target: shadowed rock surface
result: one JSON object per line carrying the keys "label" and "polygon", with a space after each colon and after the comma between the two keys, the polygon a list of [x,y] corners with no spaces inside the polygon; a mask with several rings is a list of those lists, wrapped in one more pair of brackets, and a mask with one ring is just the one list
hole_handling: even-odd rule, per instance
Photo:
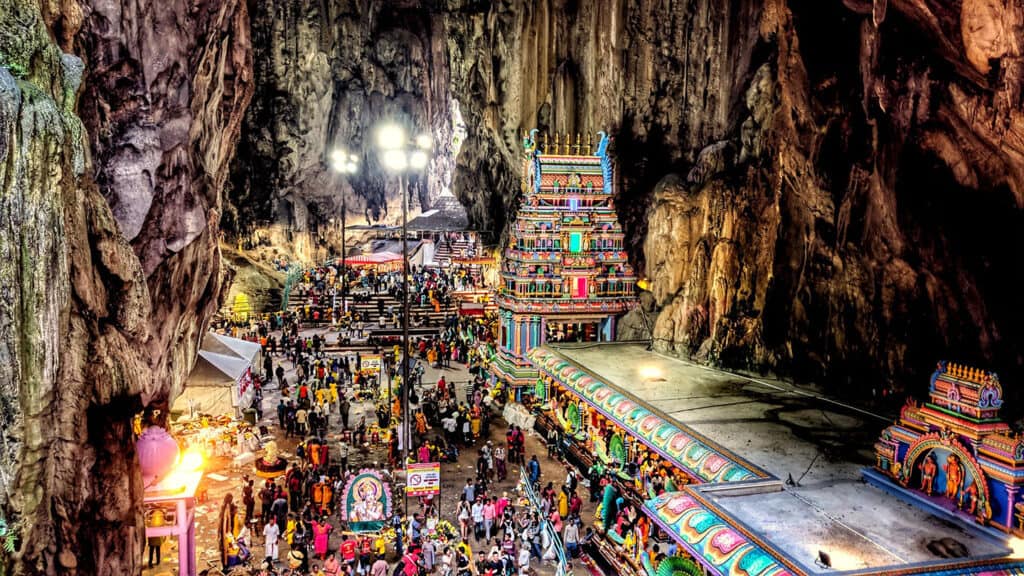
{"label": "shadowed rock surface", "polygon": [[1019,278],[1023,190],[1024,121],[1021,110],[1023,17],[1020,5],[984,0],[711,1],[561,0],[482,2],[327,2],[311,7],[285,0],[274,0],[254,20],[260,82],[235,170],[239,228],[287,222],[300,242],[336,209],[339,191],[348,194],[350,212],[384,220],[396,198],[369,167],[348,184],[326,172],[326,152],[338,143],[372,154],[371,126],[400,112],[419,127],[432,126],[442,159],[452,130],[450,112],[456,102],[468,131],[458,158],[434,161],[429,178],[450,184],[476,228],[500,231],[518,202],[520,139],[524,130],[613,134],[621,184],[618,206],[636,262],[652,282],[655,345],[699,360],[824,381],[861,398],[898,389],[943,356],[997,368],[1008,382],[1024,375],[1020,323],[1010,278]]}
{"label": "shadowed rock surface", "polygon": [[252,92],[248,19],[245,2],[44,2],[2,0],[0,9],[0,213],[4,223],[0,233],[0,405],[3,409],[3,487],[0,503],[19,535],[17,552],[3,561],[16,574],[136,574],[144,542],[139,478],[130,420],[143,405],[162,405],[190,371],[198,344],[221,290],[218,224],[222,189],[243,113]]}

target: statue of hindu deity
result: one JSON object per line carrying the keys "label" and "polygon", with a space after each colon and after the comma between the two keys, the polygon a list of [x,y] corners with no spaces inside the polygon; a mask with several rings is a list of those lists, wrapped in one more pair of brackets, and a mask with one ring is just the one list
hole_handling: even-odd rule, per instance
{"label": "statue of hindu deity", "polygon": [[919,466],[921,472],[920,489],[928,495],[932,495],[933,489],[934,479],[937,472],[937,465],[934,457],[932,454],[928,454]]}
{"label": "statue of hindu deity", "polygon": [[978,492],[976,482],[970,482],[960,493],[958,506],[962,509],[965,510],[968,514],[975,515],[977,511]]}
{"label": "statue of hindu deity", "polygon": [[270,441],[265,444],[263,457],[257,460],[255,463],[257,474],[262,477],[274,477],[284,473],[288,463],[281,457],[275,441]]}
{"label": "statue of hindu deity", "polygon": [[942,470],[946,473],[946,478],[945,497],[951,499],[955,499],[959,493],[964,479],[964,469],[957,456],[951,453],[947,458]]}

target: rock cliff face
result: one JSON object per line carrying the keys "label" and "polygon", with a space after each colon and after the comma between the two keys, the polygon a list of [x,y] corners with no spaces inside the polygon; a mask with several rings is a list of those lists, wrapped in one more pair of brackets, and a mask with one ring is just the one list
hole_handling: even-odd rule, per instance
{"label": "rock cliff face", "polygon": [[[749,81],[737,86],[733,134],[700,150],[679,176],[668,176],[655,187],[644,249],[646,265],[660,313],[653,332],[657,346],[733,366],[774,368],[780,372],[850,385],[841,389],[863,397],[911,382],[916,388],[934,359],[949,356],[994,367],[1015,378],[1022,374],[1019,316],[1004,279],[1014,276],[1021,260],[1008,246],[1021,246],[1024,122],[1020,114],[1022,76],[1022,8],[931,2],[881,2],[828,7],[814,2],[767,3],[758,17],[759,37],[750,61]],[[991,58],[983,62],[971,51],[983,43]]]}
{"label": "rock cliff face", "polygon": [[460,101],[470,136],[455,175],[456,193],[473,207],[477,221],[501,222],[501,207],[514,207],[518,133],[530,127],[586,133],[604,129],[614,134],[622,189],[618,205],[638,263],[652,283],[655,346],[710,362],[822,380],[863,399],[919,380],[937,358],[952,357],[993,367],[1011,378],[1024,376],[1019,313],[1010,288],[1022,262],[1016,247],[1022,246],[1024,121],[1021,115],[1023,6],[1015,2],[915,0],[820,2],[811,0],[642,2],[550,1],[467,5],[447,16],[452,97]]}
{"label": "rock cliff face", "polygon": [[[419,125],[431,124],[442,147],[451,136],[449,111],[457,105],[468,131],[457,160],[443,152],[430,177],[451,183],[478,228],[501,230],[516,202],[521,134],[527,130],[613,134],[621,188],[618,205],[636,262],[652,282],[655,345],[661,348],[716,363],[825,380],[861,396],[884,393],[924,374],[940,356],[983,364],[1012,377],[1024,376],[1019,321],[1009,279],[1019,277],[1022,212],[1024,170],[1021,99],[1024,10],[1019,3],[990,0],[730,0],[530,0],[419,2],[322,2],[314,6],[279,0],[266,3],[254,23],[262,84],[249,118],[234,191],[245,211],[261,205],[263,221],[289,220],[307,230],[332,212],[324,156],[338,142],[369,150],[368,126],[399,109]],[[372,166],[352,182],[359,209],[380,217],[390,201]],[[240,213],[242,228],[254,218]]]}
{"label": "rock cliff face", "polygon": [[141,486],[132,442],[131,417],[144,405],[160,406],[189,372],[202,331],[216,306],[221,284],[217,226],[223,186],[244,110],[252,94],[249,30],[246,3],[165,1],[157,3],[0,0],[0,294],[0,423],[2,446],[0,507],[18,535],[15,555],[1,557],[0,574],[135,574],[142,551]]}
{"label": "rock cliff face", "polygon": [[[433,179],[437,193],[450,170],[445,166],[449,137],[444,48],[441,22],[415,2],[381,2],[270,0],[253,4],[253,35],[257,52],[255,75],[259,89],[247,116],[232,182],[232,211],[225,216],[224,228],[231,233],[251,233],[256,226],[275,243],[289,243],[307,259],[313,252],[310,243],[324,231],[328,218],[340,215],[343,195],[351,224],[396,223],[400,217],[399,189],[408,190],[413,213],[428,204],[426,180]],[[374,149],[374,127],[386,121],[403,123],[410,135],[419,132],[433,133],[436,156],[422,180],[409,183],[384,175]],[[330,171],[330,151],[340,147],[360,157],[358,174],[344,178]]]}

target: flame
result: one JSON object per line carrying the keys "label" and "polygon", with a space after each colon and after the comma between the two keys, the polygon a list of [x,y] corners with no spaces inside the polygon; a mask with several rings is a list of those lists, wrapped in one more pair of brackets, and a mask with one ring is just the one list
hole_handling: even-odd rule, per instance
{"label": "flame", "polygon": [[200,470],[205,467],[206,457],[202,451],[195,447],[190,447],[180,458],[180,459],[177,469],[188,472],[192,472]]}

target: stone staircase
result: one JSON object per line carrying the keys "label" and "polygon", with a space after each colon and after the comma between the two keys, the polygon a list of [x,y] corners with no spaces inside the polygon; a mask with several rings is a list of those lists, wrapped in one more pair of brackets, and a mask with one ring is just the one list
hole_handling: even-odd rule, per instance
{"label": "stone staircase", "polygon": [[446,268],[450,266],[454,257],[461,257],[466,254],[472,245],[470,241],[459,235],[457,239],[451,240],[444,238],[439,239],[436,244],[434,256],[434,264],[442,268]]}
{"label": "stone staircase", "polygon": [[[349,309],[355,312],[359,312],[364,321],[372,326],[367,327],[379,326],[380,312],[381,307],[387,316],[389,305],[394,313],[401,312],[401,300],[386,293],[372,294],[361,296],[350,292],[348,296]],[[421,306],[417,298],[411,296],[409,304],[411,318],[421,317],[425,326],[442,326],[446,317],[458,314],[458,302],[454,297],[450,306],[441,305],[437,310],[429,303]],[[297,288],[292,291],[289,300],[289,311],[296,313],[308,304],[312,305],[313,298]],[[331,296],[327,296],[317,303],[328,308],[331,304]],[[341,299],[338,295],[337,304],[341,306]],[[382,307],[377,302],[383,302]]]}

